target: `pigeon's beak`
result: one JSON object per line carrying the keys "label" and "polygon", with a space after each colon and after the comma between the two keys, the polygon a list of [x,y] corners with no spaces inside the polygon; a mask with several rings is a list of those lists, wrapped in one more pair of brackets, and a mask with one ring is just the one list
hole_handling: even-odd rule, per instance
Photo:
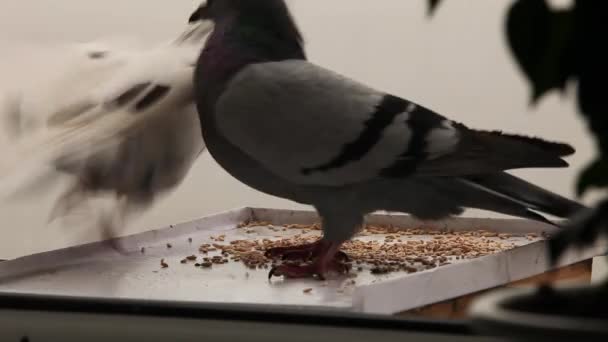
{"label": "pigeon's beak", "polygon": [[192,24],[202,19],[202,13],[201,13],[203,9],[200,6],[196,11],[192,13],[190,17],[188,22]]}

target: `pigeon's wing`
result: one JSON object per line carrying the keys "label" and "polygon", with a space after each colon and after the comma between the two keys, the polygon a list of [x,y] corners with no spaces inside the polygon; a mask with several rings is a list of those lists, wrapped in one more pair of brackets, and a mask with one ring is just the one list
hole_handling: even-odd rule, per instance
{"label": "pigeon's wing", "polygon": [[375,90],[345,77],[305,61],[290,60],[250,65],[237,74],[228,84],[216,103],[214,119],[218,130],[227,140],[273,173],[297,184],[338,186],[382,178],[402,177],[410,174],[444,176],[468,175],[520,167],[542,167],[567,165],[559,156],[573,152],[569,146],[551,143],[532,138],[505,135],[498,132],[481,132],[471,130],[413,102]]}
{"label": "pigeon's wing", "polygon": [[110,45],[100,50],[98,44],[79,47],[77,56],[70,57],[64,71],[30,88],[21,89],[15,98],[22,103],[10,105],[13,125],[22,131],[18,139],[5,149],[0,160],[0,190],[4,186],[13,187],[16,183],[11,176],[22,175],[24,170],[44,169],[61,159],[63,163],[76,164],[94,154],[117,150],[118,146],[146,122],[160,115],[171,115],[179,108],[192,105],[192,78],[193,66],[198,50],[194,47],[169,46],[143,51],[112,49]]}
{"label": "pigeon's wing", "polygon": [[24,58],[9,57],[6,63],[10,64],[11,84],[3,84],[3,106],[0,110],[0,115],[4,124],[2,128],[11,138],[15,139],[22,135],[28,135],[45,126],[45,122],[51,113],[82,98],[90,96],[95,89],[115,76],[118,69],[130,60],[130,50],[122,46],[113,46],[104,42],[92,42],[84,44],[61,44],[50,46],[19,46],[15,48]]}

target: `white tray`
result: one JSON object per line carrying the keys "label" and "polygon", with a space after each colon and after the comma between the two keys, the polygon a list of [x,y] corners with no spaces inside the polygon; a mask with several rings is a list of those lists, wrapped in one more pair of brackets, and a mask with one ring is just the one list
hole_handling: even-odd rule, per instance
{"label": "white tray", "polygon": [[[95,243],[33,255],[0,263],[0,292],[73,296],[210,303],[258,304],[287,307],[308,307],[317,309],[344,310],[367,313],[392,314],[502,285],[546,272],[549,268],[546,256],[546,242],[542,238],[530,240],[524,237],[509,239],[519,247],[504,252],[469,260],[459,260],[452,264],[421,272],[409,274],[404,272],[385,275],[372,275],[367,269],[359,273],[355,285],[351,284],[351,279],[334,279],[324,283],[313,280],[285,280],[275,279],[270,283],[267,278],[268,270],[250,270],[240,263],[230,263],[213,267],[212,271],[195,268],[192,263],[180,264],[180,260],[189,255],[197,254],[200,244],[213,242],[209,237],[226,234],[226,240],[277,236],[277,232],[259,226],[253,236],[236,227],[241,223],[252,221],[270,222],[275,225],[290,224],[308,224],[319,221],[315,212],[244,208],[157,230],[117,239],[130,253],[123,255],[117,253],[106,243]],[[530,221],[511,219],[456,218],[434,223],[424,223],[424,227],[437,230],[447,229],[456,231],[481,229],[518,235],[550,233],[555,231],[554,227]],[[417,228],[422,223],[405,215],[370,215],[366,223],[409,228]],[[570,253],[562,259],[560,266],[572,264],[602,254],[606,249],[606,244],[599,245],[583,253]],[[161,269],[160,262],[163,257],[169,268]],[[309,294],[302,291],[308,288],[313,288]],[[289,231],[281,234],[295,234]]]}

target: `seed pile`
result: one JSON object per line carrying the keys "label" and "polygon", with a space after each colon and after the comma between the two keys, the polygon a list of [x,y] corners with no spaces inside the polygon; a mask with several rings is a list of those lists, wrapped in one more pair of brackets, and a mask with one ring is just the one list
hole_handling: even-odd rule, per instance
{"label": "seed pile", "polygon": [[[344,244],[341,250],[349,256],[349,266],[358,271],[368,269],[374,274],[383,274],[401,271],[411,273],[446,265],[458,260],[476,258],[515,248],[515,244],[508,240],[516,236],[509,234],[501,234],[484,230],[460,231],[437,231],[420,228],[410,229],[402,229],[390,226],[377,226],[369,225],[360,231],[356,238]],[[203,255],[197,258],[195,255],[184,258],[181,262],[185,264],[192,261],[196,267],[209,268],[230,262],[240,262],[251,269],[267,269],[281,263],[281,260],[266,258],[265,253],[269,248],[293,246],[312,243],[319,239],[321,231],[320,224],[275,226],[265,222],[253,222],[238,226],[247,234],[257,233],[252,227],[265,227],[274,232],[285,232],[291,230],[298,230],[294,236],[257,239],[227,241],[225,234],[211,237],[213,243],[200,245],[199,252]],[[533,240],[539,237],[535,234],[527,234],[527,240]]]}

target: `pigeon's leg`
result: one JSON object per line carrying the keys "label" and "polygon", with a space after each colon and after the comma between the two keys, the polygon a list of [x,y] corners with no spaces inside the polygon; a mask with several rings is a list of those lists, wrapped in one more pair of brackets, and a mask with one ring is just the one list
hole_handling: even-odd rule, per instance
{"label": "pigeon's leg", "polygon": [[339,250],[344,241],[348,241],[356,232],[360,228],[363,221],[363,217],[359,212],[351,210],[352,206],[347,206],[339,208],[329,206],[329,209],[317,208],[323,220],[323,238],[311,245],[303,246],[310,249],[312,247],[312,263],[308,263],[303,265],[291,264],[283,264],[272,269],[269,274],[269,279],[273,276],[283,276],[286,278],[302,278],[315,277],[318,279],[325,279],[325,275],[330,272],[336,272],[340,274],[348,273],[350,266],[344,262],[340,256]]}
{"label": "pigeon's leg", "polygon": [[348,265],[340,261],[338,257],[337,257],[341,243],[331,242],[322,238],[315,245],[314,249],[317,254],[313,263],[304,265],[285,264],[272,268],[269,273],[269,279],[275,276],[283,276],[286,278],[304,278],[315,277],[320,280],[324,280],[327,273],[331,272],[335,272],[339,274],[346,274],[350,269]]}
{"label": "pigeon's leg", "polygon": [[113,250],[122,255],[127,255],[128,253],[127,249],[119,243],[119,242],[116,238],[116,228],[122,224],[122,220],[124,213],[124,203],[121,199],[117,199],[116,206],[109,213],[102,210],[100,210],[97,226],[101,233],[104,243],[107,243]]}
{"label": "pigeon's leg", "polygon": [[83,199],[83,195],[85,191],[80,182],[76,182],[58,198],[47,219],[47,222],[50,223],[54,221],[60,217],[64,217],[73,212],[76,208],[80,207],[84,204]]}
{"label": "pigeon's leg", "polygon": [[[274,259],[280,257],[284,260],[302,260],[304,261],[312,259],[318,256],[323,252],[324,244],[323,238],[312,243],[300,245],[281,247],[269,248],[264,255],[268,258]],[[348,261],[348,257],[343,251],[337,251],[335,258],[344,261]]]}
{"label": "pigeon's leg", "polygon": [[595,208],[583,210],[571,217],[569,222],[562,226],[562,229],[553,237],[549,240],[549,249],[552,263],[555,264],[564,253],[572,248],[582,248],[591,246],[603,235],[608,236],[608,200],[605,200],[598,204]]}
{"label": "pigeon's leg", "polygon": [[113,250],[122,255],[127,255],[129,252],[128,248],[121,244],[116,236],[117,234],[117,228],[124,228],[131,213],[133,212],[134,208],[128,197],[120,195],[115,198],[115,209],[110,213],[101,213],[98,224],[104,239]]}

